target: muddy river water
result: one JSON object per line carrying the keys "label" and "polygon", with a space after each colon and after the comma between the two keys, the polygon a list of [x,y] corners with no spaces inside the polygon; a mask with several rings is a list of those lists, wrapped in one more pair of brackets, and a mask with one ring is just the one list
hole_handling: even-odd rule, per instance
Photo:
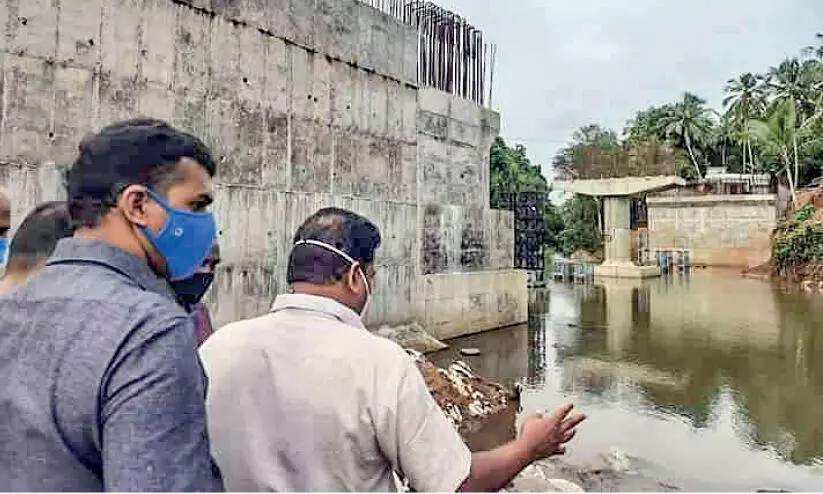
{"label": "muddy river water", "polygon": [[531,293],[529,324],[451,341],[451,349],[432,357],[439,364],[454,358],[460,347],[480,348],[480,356],[464,357],[480,374],[502,381],[523,383],[522,406],[524,413],[552,408],[571,400],[590,417],[566,455],[569,462],[582,466],[593,464],[607,452],[620,451],[641,474],[685,490],[751,491],[763,488],[796,491],[823,490],[823,295],[781,291],[762,281],[745,279],[734,273],[702,271],[687,276],[645,281],[600,281],[586,285],[555,285]]}

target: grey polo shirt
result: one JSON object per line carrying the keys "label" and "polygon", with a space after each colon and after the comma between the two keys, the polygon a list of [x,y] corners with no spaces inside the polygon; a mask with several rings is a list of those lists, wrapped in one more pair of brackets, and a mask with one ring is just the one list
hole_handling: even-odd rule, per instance
{"label": "grey polo shirt", "polygon": [[0,491],[175,491],[222,490],[222,480],[210,457],[205,416],[205,380],[196,353],[192,323],[167,290],[167,284],[156,277],[144,261],[101,241],[62,239],[47,266],[22,287],[0,300]]}
{"label": "grey polo shirt", "polygon": [[306,295],[279,295],[271,313],[258,318],[234,323],[214,333],[199,350],[209,379],[208,420],[214,455],[230,491],[366,492],[396,490],[393,473],[408,479],[412,488],[419,492],[455,491],[470,474],[471,453],[433,399],[413,359],[395,343],[367,332],[356,313],[332,299]]}

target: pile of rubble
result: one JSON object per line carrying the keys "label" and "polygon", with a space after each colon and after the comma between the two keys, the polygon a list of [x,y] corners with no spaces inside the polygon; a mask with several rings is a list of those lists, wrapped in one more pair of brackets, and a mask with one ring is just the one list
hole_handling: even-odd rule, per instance
{"label": "pile of rubble", "polygon": [[463,434],[474,431],[481,427],[488,418],[506,409],[510,401],[517,398],[516,391],[507,389],[501,385],[487,380],[478,375],[463,361],[456,361],[445,369],[437,367],[420,353],[412,350],[407,350],[414,358],[436,402],[446,414],[452,424]]}

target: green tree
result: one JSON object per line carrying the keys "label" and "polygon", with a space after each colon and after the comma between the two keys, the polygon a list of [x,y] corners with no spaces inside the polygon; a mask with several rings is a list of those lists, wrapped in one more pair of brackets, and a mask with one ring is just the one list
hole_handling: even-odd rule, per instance
{"label": "green tree", "polygon": [[665,105],[653,106],[647,109],[637,112],[634,118],[630,119],[627,123],[623,133],[626,143],[630,145],[635,145],[651,141],[665,142],[669,138],[662,132],[660,123],[663,117],[672,113],[674,109],[674,105],[666,104]]}
{"label": "green tree", "polygon": [[821,69],[819,60],[809,60],[802,62],[797,58],[791,58],[783,61],[779,66],[770,68],[764,82],[765,90],[774,103],[789,101],[794,104],[799,121],[804,121],[815,112],[821,81]]}
{"label": "green tree", "polygon": [[796,108],[793,101],[786,99],[775,104],[771,109],[766,120],[754,120],[750,122],[749,127],[753,136],[760,142],[766,155],[777,161],[777,165],[772,171],[776,173],[785,172],[793,200],[796,204],[796,189],[799,178],[799,154],[797,116]]}
{"label": "green tree", "polygon": [[525,146],[517,145],[513,148],[508,146],[503,138],[497,137],[492,145],[490,155],[490,189],[493,198],[496,193],[510,193],[520,191],[529,191],[548,192],[548,184],[539,166],[530,164]]}
{"label": "green tree", "polygon": [[559,151],[555,156],[553,162],[553,166],[559,176],[566,178],[570,178],[576,175],[578,169],[582,162],[584,149],[593,146],[605,150],[613,150],[618,149],[622,146],[617,135],[613,130],[605,128],[597,124],[590,124],[577,129],[572,135],[571,144]]}
{"label": "green tree", "polygon": [[660,129],[662,133],[682,143],[688,154],[698,178],[702,178],[702,172],[695,153],[695,146],[700,146],[709,143],[713,134],[713,128],[714,124],[711,118],[712,110],[705,107],[706,101],[691,93],[686,92],[681,100],[665,115],[659,121]]}
{"label": "green tree", "polygon": [[728,166],[728,151],[730,146],[734,143],[737,136],[733,119],[727,114],[722,116],[715,130],[714,141],[714,145],[719,148],[721,161],[721,166],[725,167]]}
{"label": "green tree", "polygon": [[728,81],[725,90],[728,95],[723,101],[723,105],[727,109],[726,118],[731,124],[736,133],[736,138],[741,146],[743,157],[743,172],[754,171],[754,156],[751,145],[751,136],[748,130],[750,121],[754,118],[761,118],[766,108],[766,95],[761,84],[762,76],[746,73],[737,78]]}
{"label": "green tree", "polygon": [[577,195],[565,203],[562,208],[562,215],[564,227],[558,236],[558,245],[561,252],[565,255],[569,255],[579,250],[584,250],[588,252],[595,252],[601,249],[602,243],[600,231],[600,208],[597,200],[591,197]]}
{"label": "green tree", "polygon": [[547,201],[544,210],[544,218],[546,231],[545,244],[547,247],[553,250],[560,250],[560,235],[565,227],[562,211],[557,207]]}

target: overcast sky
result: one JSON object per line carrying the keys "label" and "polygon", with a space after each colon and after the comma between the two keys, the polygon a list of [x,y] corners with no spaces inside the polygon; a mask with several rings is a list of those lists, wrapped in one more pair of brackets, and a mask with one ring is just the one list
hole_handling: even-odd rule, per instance
{"label": "overcast sky", "polygon": [[624,124],[637,110],[676,99],[685,89],[694,92],[720,108],[725,80],[748,71],[764,71],[787,56],[798,54],[801,48],[814,42],[814,33],[823,31],[823,0],[436,0],[439,4],[464,16],[498,46],[493,105],[502,115],[502,135],[510,141],[525,144],[533,161],[542,165],[547,174],[553,154],[565,143],[576,128],[595,121],[621,132]]}

